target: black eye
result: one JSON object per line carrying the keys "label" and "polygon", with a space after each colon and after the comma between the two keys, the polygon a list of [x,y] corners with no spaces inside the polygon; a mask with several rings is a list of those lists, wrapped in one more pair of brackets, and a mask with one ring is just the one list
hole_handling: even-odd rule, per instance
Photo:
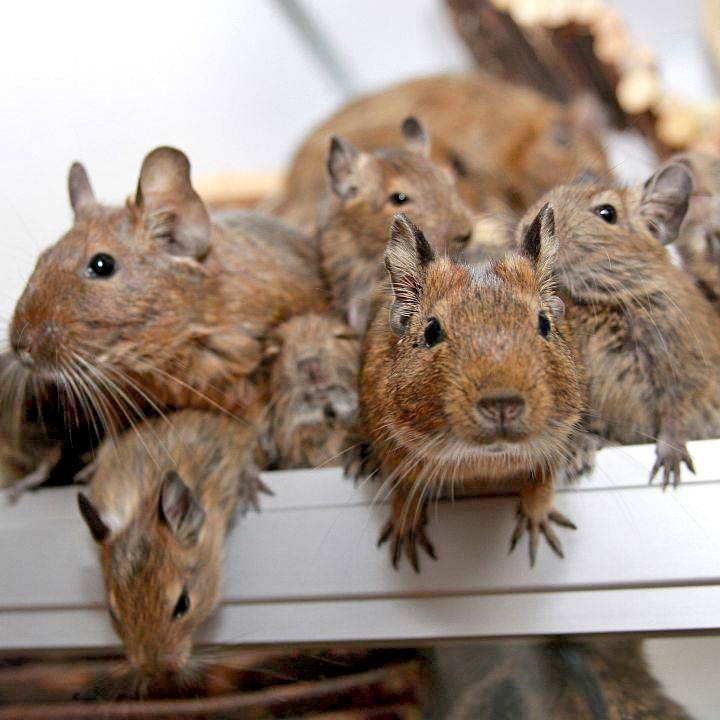
{"label": "black eye", "polygon": [[440,323],[437,318],[433,317],[429,319],[424,332],[424,337],[427,348],[435,345],[443,339],[443,331]]}
{"label": "black eye", "polygon": [[190,599],[187,592],[184,588],[183,591],[179,597],[175,607],[172,615],[173,619],[178,619],[185,615],[190,608]]}
{"label": "black eye", "polygon": [[600,218],[604,221],[609,224],[615,224],[617,220],[617,214],[615,209],[612,205],[608,204],[603,204],[593,209],[593,212]]}
{"label": "black eye", "polygon": [[550,334],[551,330],[551,324],[549,319],[544,311],[540,311],[538,317],[538,329],[539,333],[543,338],[547,338]]}
{"label": "black eye", "polygon": [[391,203],[397,206],[403,205],[409,201],[409,197],[405,193],[401,192],[390,194],[389,199]]}
{"label": "black eye", "polygon": [[111,255],[104,253],[98,253],[91,258],[86,269],[86,274],[90,277],[109,277],[115,273],[115,260]]}

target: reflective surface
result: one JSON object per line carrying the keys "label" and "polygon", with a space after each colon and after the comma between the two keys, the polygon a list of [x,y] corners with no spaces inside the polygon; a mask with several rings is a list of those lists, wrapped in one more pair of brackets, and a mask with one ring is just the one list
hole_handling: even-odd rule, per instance
{"label": "reflective surface", "polygon": [[160,673],[152,678],[135,675],[118,654],[70,652],[0,654],[0,718],[25,715],[32,705],[33,718],[122,717],[218,717],[441,718],[543,719],[649,718],[710,720],[717,718],[720,636],[648,637],[629,636],[439,643],[423,648],[269,648],[246,650],[226,647],[200,649],[191,671],[180,678]]}

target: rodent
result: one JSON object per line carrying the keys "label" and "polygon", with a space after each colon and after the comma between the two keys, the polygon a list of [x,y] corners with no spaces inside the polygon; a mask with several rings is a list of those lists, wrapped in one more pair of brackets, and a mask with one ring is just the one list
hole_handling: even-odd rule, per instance
{"label": "rodent", "polygon": [[451,648],[438,650],[437,668],[439,672],[440,696],[435,702],[435,713],[450,720],[467,720],[479,718],[504,718],[516,720],[625,720],[690,720],[690,716],[684,708],[666,695],[657,679],[652,675],[643,651],[642,642],[633,638],[572,640],[560,638],[540,643],[487,644],[470,648]]}
{"label": "rodent", "polygon": [[15,310],[9,340],[18,359],[38,378],[61,377],[66,384],[74,386],[81,400],[102,409],[120,403],[130,412],[141,400],[160,410],[183,407],[212,408],[240,414],[255,401],[256,392],[248,378],[262,361],[263,337],[293,315],[325,307],[324,285],[317,268],[308,262],[308,239],[278,220],[249,213],[237,214],[230,225],[214,224],[191,183],[189,159],[179,150],[162,146],[149,153],[143,161],[136,195],[122,207],[108,207],[97,203],[84,168],[74,163],[69,176],[70,199],[75,215],[74,225],[57,243],[42,253]]}
{"label": "rodent", "polygon": [[131,664],[145,675],[181,671],[190,660],[194,633],[219,604],[224,540],[239,500],[246,507],[257,502],[257,491],[264,489],[254,460],[257,438],[254,429],[222,414],[197,410],[182,410],[163,418],[148,419],[119,436],[108,439],[100,448],[88,492],[77,495],[80,512],[98,546],[112,623],[123,642]]}
{"label": "rodent", "polygon": [[333,134],[343,136],[363,151],[397,146],[403,142],[398,130],[403,117],[415,116],[432,130],[433,159],[453,168],[462,194],[475,210],[498,210],[485,204],[492,198],[513,209],[523,211],[545,191],[585,170],[606,174],[609,170],[601,139],[602,115],[588,98],[581,98],[569,106],[563,106],[528,88],[506,82],[479,71],[466,74],[430,76],[408,81],[352,101],[311,131],[292,159],[283,188],[271,206],[272,210],[305,230],[311,230],[317,199],[324,183],[322,169],[328,141]]}
{"label": "rodent", "polygon": [[61,387],[49,382],[32,381],[10,352],[0,353],[0,487],[5,488],[8,500],[13,503],[26,491],[44,485],[69,484],[82,469],[90,452],[101,440],[99,427],[87,413],[86,408],[77,405]]}
{"label": "rodent", "polygon": [[352,328],[361,334],[365,331],[379,285],[385,275],[382,266],[382,257],[387,241],[387,233],[394,214],[401,210],[407,213],[424,228],[430,240],[438,250],[460,255],[472,241],[473,216],[457,192],[454,180],[446,170],[436,165],[429,157],[429,140],[422,125],[412,116],[403,122],[404,146],[366,152],[357,150],[348,142],[335,136],[331,140],[327,157],[329,189],[319,217],[318,240],[322,267],[329,284],[334,308],[345,317]]}
{"label": "rodent", "polygon": [[358,402],[357,382],[360,358],[360,340],[348,325],[330,312],[299,315],[287,321],[274,330],[268,341],[265,352],[270,364],[267,394],[269,398],[268,427],[264,443],[272,467],[281,468],[315,467],[341,463],[349,431],[356,421]]}
{"label": "rodent", "polygon": [[[650,479],[662,470],[663,487],[679,484],[681,462],[694,469],[686,445],[687,440],[718,436],[720,432],[720,390],[717,369],[720,365],[720,324],[710,304],[687,273],[675,266],[662,244],[674,241],[684,218],[692,192],[692,178],[684,165],[675,162],[661,168],[640,187],[623,188],[591,179],[553,189],[539,201],[553,205],[559,249],[554,270],[566,303],[566,316],[587,372],[590,430],[609,440],[624,443],[657,441],[656,461]],[[520,226],[520,233],[534,215],[532,208]]]}
{"label": "rodent", "polygon": [[[279,194],[269,198],[260,207],[306,233],[313,234],[317,232],[322,204],[327,192],[327,152],[334,134],[329,131],[323,135],[324,143],[314,142],[314,136],[299,149],[286,175],[283,188]],[[459,154],[434,132],[430,132],[428,146],[429,159],[453,179],[458,193],[468,207],[477,212],[499,212],[515,210],[517,202],[513,191],[500,171],[492,173],[468,167]],[[337,135],[353,148],[365,153],[405,147],[408,142],[405,130],[408,118],[401,124],[401,116],[387,125],[360,125],[347,128]]]}
{"label": "rodent", "polygon": [[720,309],[720,157],[698,151],[690,151],[671,157],[666,163],[683,163],[692,174],[694,190],[689,202],[688,211],[677,236],[670,246],[677,252],[682,267],[693,276],[698,286],[718,312]]}
{"label": "rodent", "polygon": [[393,492],[391,517],[381,534],[380,543],[391,538],[392,563],[397,567],[403,550],[415,569],[419,569],[417,544],[434,558],[434,549],[426,534],[426,503],[457,486],[489,492],[520,486],[518,520],[510,547],[528,530],[533,563],[541,532],[558,555],[562,553],[560,541],[551,526],[553,522],[569,527],[575,526],[554,508],[554,486],[577,431],[584,404],[582,369],[574,353],[563,318],[563,303],[553,290],[551,267],[556,250],[552,208],[544,206],[526,232],[519,253],[474,268],[435,252],[421,231],[402,214],[395,219],[385,257],[392,288],[391,297],[377,313],[365,339],[360,377],[360,427],[368,441],[383,484]]}

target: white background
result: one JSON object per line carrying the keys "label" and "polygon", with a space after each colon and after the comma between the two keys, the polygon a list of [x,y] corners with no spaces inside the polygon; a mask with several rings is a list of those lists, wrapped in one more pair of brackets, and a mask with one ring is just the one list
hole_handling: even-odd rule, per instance
{"label": "white background", "polygon": [[[6,321],[40,249],[57,239],[71,219],[65,190],[67,168],[75,158],[87,164],[98,197],[117,204],[133,191],[142,155],[158,144],[175,144],[189,153],[198,176],[240,169],[279,170],[307,129],[342,102],[344,95],[272,0],[139,1],[112,3],[83,0],[61,2],[17,2],[4,7],[0,33],[0,140],[2,171],[0,189],[0,321]],[[469,57],[456,40],[440,0],[365,0],[361,3],[338,0],[306,0],[305,6],[335,50],[356,90],[368,90],[408,76],[469,66]],[[666,85],[688,97],[703,98],[713,92],[713,78],[703,56],[696,3],[673,0],[613,1],[630,23],[635,37],[660,51]],[[693,683],[701,682],[714,645],[695,641],[678,654],[677,645],[654,644],[653,659],[671,686],[702,715],[703,696],[693,691]]]}

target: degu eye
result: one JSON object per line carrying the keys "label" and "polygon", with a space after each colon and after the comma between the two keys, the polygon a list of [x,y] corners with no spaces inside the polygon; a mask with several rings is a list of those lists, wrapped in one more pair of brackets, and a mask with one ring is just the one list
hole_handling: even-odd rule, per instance
{"label": "degu eye", "polygon": [[112,276],[115,271],[115,261],[113,257],[106,253],[98,253],[93,256],[88,263],[86,270],[86,275],[91,278],[98,277],[104,278]]}
{"label": "degu eye", "polygon": [[603,204],[593,209],[593,212],[600,218],[604,221],[609,224],[615,224],[617,220],[617,214],[616,210],[612,205],[608,204]]}
{"label": "degu eye", "polygon": [[441,341],[444,337],[442,327],[438,319],[432,316],[428,321],[424,331],[424,339],[427,347],[432,347]]}
{"label": "degu eye", "polygon": [[399,206],[406,204],[410,199],[405,193],[401,192],[392,193],[389,197],[389,201],[394,205]]}
{"label": "degu eye", "polygon": [[549,319],[547,315],[544,311],[540,311],[538,315],[538,331],[540,335],[544,338],[548,338],[550,334],[551,330],[551,324]]}
{"label": "degu eye", "polygon": [[184,589],[179,597],[172,614],[173,619],[179,619],[187,613],[190,608],[190,599],[186,589]]}

